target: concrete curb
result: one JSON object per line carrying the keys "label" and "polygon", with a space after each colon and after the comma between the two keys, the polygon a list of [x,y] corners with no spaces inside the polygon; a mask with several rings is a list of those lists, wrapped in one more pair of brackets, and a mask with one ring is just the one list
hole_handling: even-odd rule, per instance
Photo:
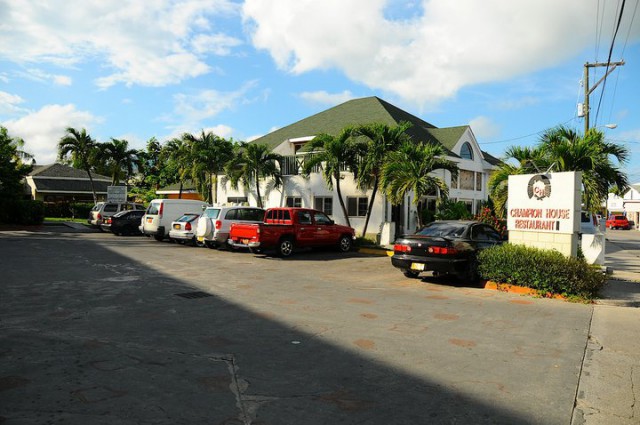
{"label": "concrete curb", "polygon": [[358,247],[358,252],[365,254],[373,255],[386,256],[390,257],[393,255],[393,251],[389,250],[385,248],[373,247],[360,247],[359,249]]}

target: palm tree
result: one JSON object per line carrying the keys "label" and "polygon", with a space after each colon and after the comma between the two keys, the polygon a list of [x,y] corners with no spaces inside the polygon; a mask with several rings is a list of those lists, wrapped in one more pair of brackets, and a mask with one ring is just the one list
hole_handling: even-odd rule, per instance
{"label": "palm tree", "polygon": [[282,161],[282,156],[270,151],[268,145],[253,143],[243,143],[236,145],[236,155],[225,167],[225,172],[229,178],[232,188],[237,190],[239,182],[241,183],[248,189],[254,183],[256,187],[256,191],[258,207],[262,208],[263,204],[260,189],[260,180],[266,178],[272,178],[275,183],[275,187],[279,187],[282,183],[282,177],[277,163]]}
{"label": "palm tree", "polygon": [[84,128],[79,131],[69,126],[66,130],[66,135],[61,138],[58,144],[58,158],[63,161],[70,156],[72,165],[77,168],[82,169],[87,172],[90,181],[94,202],[97,203],[97,197],[91,172],[96,160],[97,146],[95,140],[88,134]]}
{"label": "palm tree", "polygon": [[191,153],[189,148],[182,138],[174,138],[165,144],[162,149],[160,156],[160,161],[165,164],[165,172],[169,174],[168,179],[170,183],[179,182],[179,193],[178,198],[181,200],[184,182],[191,170]]}
{"label": "palm tree", "polygon": [[[190,149],[191,155],[191,175],[194,182],[198,187],[199,192],[205,196],[205,201],[209,203],[217,201],[217,175],[231,159],[233,154],[233,143],[210,132],[206,132],[203,129],[199,137],[187,133],[183,134],[183,139]],[[216,192],[213,195],[214,188]]]}
{"label": "palm tree", "polygon": [[351,226],[346,206],[342,195],[340,183],[342,178],[341,171],[354,165],[356,157],[352,140],[353,127],[346,127],[336,136],[334,136],[324,133],[318,135],[310,142],[305,146],[305,150],[311,151],[318,150],[318,152],[310,153],[305,157],[302,169],[303,174],[308,176],[313,169],[321,167],[323,177],[329,189],[333,190],[335,180],[335,187],[338,198],[347,226]]}
{"label": "palm tree", "polygon": [[425,196],[435,191],[442,197],[448,197],[448,187],[445,181],[438,177],[432,175],[432,171],[441,169],[450,171],[454,178],[458,173],[458,167],[455,163],[444,158],[446,152],[442,145],[422,142],[418,143],[407,141],[400,146],[398,150],[389,154],[382,168],[380,183],[388,198],[393,205],[398,205],[402,203],[406,194],[411,190],[414,195],[413,203],[418,207],[418,225],[422,228],[422,210],[420,200]]}
{"label": "palm tree", "polygon": [[99,145],[100,150],[99,155],[106,165],[111,174],[112,180],[111,185],[116,186],[123,176],[126,181],[133,174],[135,166],[139,165],[141,161],[138,156],[139,152],[135,149],[128,149],[128,140],[112,138],[110,142],[106,142]]}
{"label": "palm tree", "polygon": [[624,193],[628,187],[629,183],[626,175],[613,163],[612,158],[620,164],[626,163],[629,157],[629,153],[626,147],[607,142],[603,133],[596,129],[589,129],[582,137],[574,130],[561,126],[547,131],[541,136],[540,147],[546,154],[549,161],[553,161],[553,169],[558,172],[569,171],[582,171],[583,199],[584,207],[589,211],[594,212],[600,209],[602,204],[607,198],[609,190],[613,186]]}
{"label": "palm tree", "polygon": [[[502,162],[498,169],[492,173],[488,183],[488,189],[495,208],[495,213],[498,218],[504,218],[506,212],[508,192],[508,179],[509,175],[536,173],[546,170],[550,165],[545,157],[543,150],[538,147],[534,148],[515,146],[507,149]],[[512,161],[516,162],[515,166]]]}
{"label": "palm tree", "polygon": [[370,189],[372,190],[362,235],[364,237],[366,233],[377,191],[379,187],[382,168],[390,152],[394,151],[399,147],[401,143],[410,139],[406,132],[413,124],[406,122],[402,122],[395,126],[390,126],[386,124],[376,123],[358,126],[354,130],[354,136],[363,136],[367,139],[366,150],[362,161],[354,171],[355,177],[359,188],[363,190]]}

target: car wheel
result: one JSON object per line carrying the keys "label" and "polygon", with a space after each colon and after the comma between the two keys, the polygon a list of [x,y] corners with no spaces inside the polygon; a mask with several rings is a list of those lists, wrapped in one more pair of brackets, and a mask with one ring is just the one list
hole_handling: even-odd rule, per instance
{"label": "car wheel", "polygon": [[350,236],[345,236],[340,237],[339,244],[339,249],[340,251],[345,253],[350,251],[352,247],[352,240]]}
{"label": "car wheel", "polygon": [[156,234],[155,236],[154,234],[154,239],[157,241],[161,241],[163,240],[163,236],[161,235]]}
{"label": "car wheel", "polygon": [[282,257],[290,257],[294,250],[294,243],[292,239],[287,237],[280,240],[277,247],[277,254]]}
{"label": "car wheel", "polygon": [[405,270],[403,273],[405,277],[415,279],[419,277],[419,272],[417,271],[409,270]]}

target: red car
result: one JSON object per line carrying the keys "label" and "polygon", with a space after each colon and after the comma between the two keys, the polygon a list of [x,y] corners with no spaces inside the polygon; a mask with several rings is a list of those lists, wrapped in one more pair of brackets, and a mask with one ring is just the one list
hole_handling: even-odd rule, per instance
{"label": "red car", "polygon": [[228,242],[233,247],[240,247],[263,251],[268,250],[275,250],[280,257],[289,257],[296,248],[334,246],[344,253],[351,250],[355,236],[355,232],[353,228],[337,224],[321,211],[303,208],[272,208],[266,210],[263,223],[256,224],[242,223],[235,223],[231,225]]}
{"label": "red car", "polygon": [[610,215],[606,221],[606,227],[610,229],[620,229],[629,230],[631,227],[629,222],[625,215]]}

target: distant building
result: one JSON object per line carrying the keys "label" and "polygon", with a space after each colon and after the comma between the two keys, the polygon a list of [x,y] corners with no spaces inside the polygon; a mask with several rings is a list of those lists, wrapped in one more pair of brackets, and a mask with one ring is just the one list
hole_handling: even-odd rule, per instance
{"label": "distant building", "polygon": [[196,188],[194,183],[190,180],[185,180],[182,184],[182,192],[180,187],[180,183],[176,183],[159,189],[155,192],[160,198],[173,199],[186,199],[203,200],[202,196],[201,196]]}
{"label": "distant building", "polygon": [[609,194],[607,202],[607,210],[609,214],[623,214],[627,216],[628,220],[631,220],[635,222],[635,227],[640,230],[639,224],[640,220],[640,182],[631,185],[628,191],[621,197],[611,193]]}
{"label": "distant building", "polygon": [[[31,199],[43,201],[47,203],[78,202],[89,202],[93,203],[93,195],[90,180],[87,172],[82,170],[58,163],[47,165],[34,165],[33,169],[25,178],[26,190]],[[109,177],[97,174],[91,174],[98,200],[105,200],[107,195],[107,188],[111,183],[111,178]]]}

